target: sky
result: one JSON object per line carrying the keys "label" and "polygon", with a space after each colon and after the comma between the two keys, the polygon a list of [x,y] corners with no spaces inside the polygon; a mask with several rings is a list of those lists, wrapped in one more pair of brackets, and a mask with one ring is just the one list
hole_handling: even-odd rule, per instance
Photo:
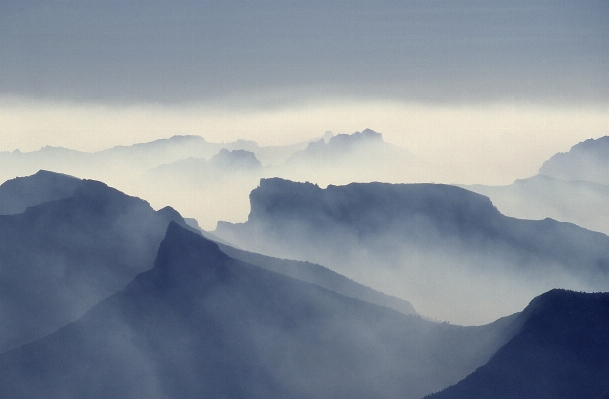
{"label": "sky", "polygon": [[326,131],[349,133],[369,128],[383,133],[385,140],[404,147],[420,157],[452,168],[457,183],[505,184],[536,173],[544,159],[583,140],[609,135],[609,1],[584,1],[434,1],[336,0],[282,1],[151,1],[1,0],[0,11],[0,151],[33,151],[47,144],[91,151],[182,134],[197,134],[215,142],[249,139],[264,145],[290,144],[320,136]]}

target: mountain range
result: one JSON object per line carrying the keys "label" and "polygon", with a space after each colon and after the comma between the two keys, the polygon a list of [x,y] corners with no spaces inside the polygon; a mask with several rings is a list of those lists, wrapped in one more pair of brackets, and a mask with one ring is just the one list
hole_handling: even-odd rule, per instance
{"label": "mountain range", "polygon": [[248,397],[417,398],[447,388],[433,397],[568,398],[596,399],[607,392],[606,370],[609,352],[605,337],[609,331],[609,294],[584,294],[555,289],[535,299],[523,312],[482,327],[463,327],[428,321],[354,299],[231,258],[202,236],[170,222],[152,268],[136,276],[124,289],[104,299],[78,319],[43,338],[0,354],[0,395],[17,398],[73,397],[170,398],[211,397]]}
{"label": "mountain range", "polygon": [[407,150],[389,143],[383,140],[382,134],[369,129],[349,134],[339,134],[324,140],[310,142],[306,149],[296,152],[287,159],[283,167],[272,176],[301,181],[312,181],[319,184],[342,184],[355,181],[361,182],[378,181],[397,181],[412,176],[412,169],[422,163],[414,155]]}
{"label": "mountain range", "polygon": [[[97,181],[78,179],[68,176],[42,171],[28,178],[18,178],[0,185],[0,207],[5,215],[0,215],[0,307],[4,326],[0,331],[0,352],[41,337],[78,318],[93,305],[121,288],[139,273],[150,268],[169,221],[175,220],[185,226],[183,219],[176,211],[168,207],[155,211],[143,200],[128,196]],[[23,200],[22,206],[28,206],[25,210],[14,207],[17,200]]]}
{"label": "mountain range", "polygon": [[609,186],[602,184],[581,180],[564,180],[541,174],[529,178],[516,180],[513,184],[504,186],[466,185],[461,187],[489,197],[497,208],[503,213],[510,216],[525,219],[539,219],[550,218],[565,222],[569,222],[591,230],[609,234]]}
{"label": "mountain range", "polygon": [[[319,138],[284,146],[260,146],[254,141],[242,140],[226,143],[212,143],[199,136],[179,136],[126,146],[119,146],[95,152],[82,152],[60,147],[47,147],[31,152],[0,152],[0,181],[33,174],[40,170],[48,170],[88,179],[103,181],[130,195],[146,198],[154,207],[161,207],[170,204],[186,216],[194,217],[207,229],[212,229],[218,220],[239,220],[247,216],[247,194],[256,187],[258,179],[275,176],[294,179],[314,179],[319,183],[339,183],[349,179],[364,181],[395,179],[400,176],[398,171],[408,167],[413,158],[409,152],[384,141],[379,133],[367,129],[362,132],[334,135],[329,131]],[[313,156],[312,148],[326,148],[325,157]]]}
{"label": "mountain range", "polygon": [[463,327],[435,323],[347,297],[228,257],[214,243],[172,222],[160,247],[152,269],[138,275],[121,291],[100,302],[78,320],[41,339],[0,355],[0,395],[10,397],[169,397],[176,398],[205,397],[275,397],[416,398],[458,381],[481,364],[509,337],[510,317],[484,327]]}
{"label": "mountain range", "polygon": [[513,184],[504,186],[467,185],[462,187],[489,197],[502,213],[515,217],[530,219],[542,219],[547,217],[566,222],[570,222],[589,229],[609,234],[609,211],[607,205],[609,198],[609,160],[609,136],[596,139],[590,139],[573,146],[568,152],[556,154],[542,164],[538,175],[529,178],[516,180]]}
{"label": "mountain range", "polygon": [[[262,397],[301,398],[519,398],[609,399],[609,294],[572,291],[606,291],[609,275],[609,236],[553,219],[525,220],[503,215],[500,203],[460,187],[436,184],[353,183],[343,186],[298,183],[279,178],[263,179],[250,194],[251,211],[246,223],[220,223],[213,233],[201,231],[195,219],[185,219],[170,206],[155,211],[147,201],[125,194],[101,182],[42,170],[31,176],[10,179],[0,187],[0,398],[117,397],[126,398]],[[556,206],[545,210],[568,216],[569,204],[602,208],[606,186],[599,182],[554,177],[541,173],[505,188],[471,187],[509,200],[527,198]],[[362,149],[387,148],[379,133],[367,130],[350,135],[330,136],[301,148],[289,162],[338,164]],[[166,164],[170,168],[186,161],[219,171],[218,180],[277,169],[264,166],[248,141],[249,149],[223,147],[209,159],[192,157]],[[140,149],[142,166],[157,144],[161,162],[164,141],[115,150],[115,159],[131,160]],[[427,316],[453,321],[456,313],[478,326],[466,327],[433,320]],[[570,152],[592,154],[604,141],[599,138]],[[69,150],[48,148],[44,152],[71,155]],[[172,171],[164,183],[170,189]],[[603,224],[600,211],[596,223]]]}
{"label": "mountain range", "polygon": [[[436,303],[447,314],[474,312],[470,305],[457,309],[462,299],[480,295],[496,295],[501,298],[518,285],[522,301],[555,287],[591,290],[599,290],[607,286],[609,269],[609,236],[547,218],[540,221],[515,219],[502,215],[488,198],[457,187],[438,184],[353,183],[345,186],[329,186],[324,189],[310,183],[298,183],[275,178],[261,180],[260,185],[250,194],[251,210],[246,223],[218,223],[215,235],[244,249],[269,255],[309,261],[326,265],[338,272],[387,293],[412,300],[421,296],[413,305],[421,310],[419,303]],[[523,306],[514,302],[516,295],[510,295],[504,304],[511,307]],[[452,293],[443,303],[436,291]],[[476,293],[472,293],[470,286],[476,286]]]}
{"label": "mountain range", "polygon": [[[264,165],[275,165],[283,163],[290,155],[306,148],[307,144],[317,139],[284,146],[260,146],[254,141],[242,140],[226,143],[214,143],[206,141],[202,136],[184,136],[176,135],[169,138],[125,146],[121,145],[95,152],[86,152],[60,147],[46,146],[37,151],[23,152],[17,150],[10,152],[0,152],[0,164],[2,171],[1,179],[5,180],[13,177],[32,174],[39,170],[51,170],[72,175],[83,174],[89,177],[106,177],[119,170],[133,174],[137,174],[159,166],[190,158],[198,158],[208,160],[223,149],[231,151],[242,150],[253,152]],[[329,131],[324,137],[333,135]]]}

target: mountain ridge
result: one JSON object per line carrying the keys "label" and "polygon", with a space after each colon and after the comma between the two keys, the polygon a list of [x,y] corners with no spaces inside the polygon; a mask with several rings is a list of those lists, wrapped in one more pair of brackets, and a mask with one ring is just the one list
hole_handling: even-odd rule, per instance
{"label": "mountain ridge", "polygon": [[[592,291],[605,288],[609,274],[609,236],[571,224],[550,219],[524,220],[508,217],[500,213],[488,198],[459,187],[437,184],[352,183],[344,186],[329,185],[324,189],[311,183],[298,183],[276,178],[261,180],[260,186],[250,193],[250,213],[246,222],[236,224],[219,222],[214,234],[240,248],[270,256],[294,259],[322,264],[343,275],[394,296],[408,298],[419,312],[447,321],[450,314],[470,315],[465,323],[481,323],[524,307],[530,298],[556,287]],[[476,295],[475,305],[485,312],[488,297],[508,297],[504,309],[485,319],[478,319],[472,306],[462,308],[459,301],[444,292],[470,299]],[[420,281],[425,281],[427,289],[441,294],[434,297],[424,292]],[[519,287],[517,296],[511,295],[511,287]],[[504,283],[499,286],[490,282],[498,278]]]}
{"label": "mountain ridge", "polygon": [[54,397],[61,393],[63,397],[141,397],[142,391],[148,397],[194,398],[203,396],[268,398],[272,397],[417,398],[437,386],[444,386],[485,361],[506,338],[502,332],[511,319],[503,320],[488,326],[468,328],[434,323],[365,302],[344,297],[331,291],[232,259],[222,252],[216,244],[171,222],[151,269],[138,275],[124,290],[102,301],[78,320],[37,341],[0,355],[0,367],[4,372],[0,385],[0,393],[14,397]]}
{"label": "mountain ridge", "polygon": [[426,398],[430,399],[483,398],[491,397],[501,399],[515,398],[532,399],[597,399],[606,397],[609,392],[609,345],[606,339],[609,334],[609,293],[581,293],[555,289],[534,298],[518,317],[522,326],[519,332],[494,355],[489,362],[457,384]]}

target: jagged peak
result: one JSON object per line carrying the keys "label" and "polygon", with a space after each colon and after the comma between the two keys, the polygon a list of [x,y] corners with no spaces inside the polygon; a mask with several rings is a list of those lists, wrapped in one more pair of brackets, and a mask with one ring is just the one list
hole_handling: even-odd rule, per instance
{"label": "jagged peak", "polygon": [[[176,221],[171,221],[168,225],[165,236],[159,247],[154,264],[154,275],[139,278],[139,286],[159,286],[196,284],[212,280],[222,280],[228,276],[228,269],[225,263],[230,259],[225,253],[221,251],[217,244],[181,226]],[[147,284],[142,284],[145,280],[149,280]]]}

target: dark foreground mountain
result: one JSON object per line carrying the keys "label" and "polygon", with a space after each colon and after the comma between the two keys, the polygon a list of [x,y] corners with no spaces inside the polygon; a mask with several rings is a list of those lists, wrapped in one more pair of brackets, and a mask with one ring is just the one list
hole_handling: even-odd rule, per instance
{"label": "dark foreground mountain", "polygon": [[[464,306],[449,313],[460,314],[473,310],[472,306],[485,306],[490,295],[506,305],[517,298],[511,293],[517,286],[522,298],[488,319],[522,308],[530,298],[555,287],[590,290],[604,290],[609,284],[609,236],[583,229],[575,225],[548,219],[538,221],[514,219],[501,214],[488,198],[457,187],[437,184],[396,184],[376,183],[329,186],[325,189],[309,183],[299,183],[278,179],[262,179],[259,187],[250,194],[251,210],[247,222],[242,224],[219,223],[215,234],[241,248],[278,257],[305,260],[326,265],[337,272],[393,295],[408,298],[421,313],[431,314],[420,306],[437,301],[437,310],[458,306],[462,295]],[[472,301],[472,295],[478,295],[481,299]],[[445,300],[441,297],[450,291]]]}
{"label": "dark foreground mountain", "polygon": [[[0,352],[39,338],[76,319],[99,301],[121,289],[137,274],[150,268],[169,222],[173,220],[185,224],[180,215],[169,207],[155,212],[146,201],[128,196],[97,181],[76,179],[65,175],[41,171],[33,176],[12,180],[0,186],[0,206],[12,213],[22,210],[22,213],[0,216],[0,314],[3,322],[0,331]],[[22,202],[28,209],[19,209]]]}
{"label": "dark foreground mountain", "polygon": [[591,230],[609,234],[609,186],[602,184],[581,180],[563,180],[541,174],[529,178],[516,180],[513,184],[505,186],[468,185],[462,187],[489,197],[493,203],[504,214],[515,217],[527,219],[543,219],[549,217],[556,220],[573,223]]}
{"label": "dark foreground mountain", "polygon": [[37,341],[0,355],[0,396],[15,398],[292,398],[417,398],[455,383],[484,363],[510,336],[508,332],[513,319],[507,318],[484,327],[463,327],[428,322],[416,316],[407,316],[392,310],[345,297],[324,289],[232,259],[218,249],[218,245],[171,222],[152,269],[139,275],[122,291],[101,302],[80,319]]}
{"label": "dark foreground mountain", "polygon": [[494,355],[488,363],[457,384],[428,398],[433,399],[605,399],[609,397],[609,293],[588,294],[555,290],[534,299],[518,318],[522,326],[514,337]]}
{"label": "dark foreground mountain", "polygon": [[545,162],[540,169],[539,173],[561,179],[568,180],[582,180],[609,185],[609,136],[605,136],[597,139],[589,139],[579,143],[574,146],[566,153],[557,153]]}

